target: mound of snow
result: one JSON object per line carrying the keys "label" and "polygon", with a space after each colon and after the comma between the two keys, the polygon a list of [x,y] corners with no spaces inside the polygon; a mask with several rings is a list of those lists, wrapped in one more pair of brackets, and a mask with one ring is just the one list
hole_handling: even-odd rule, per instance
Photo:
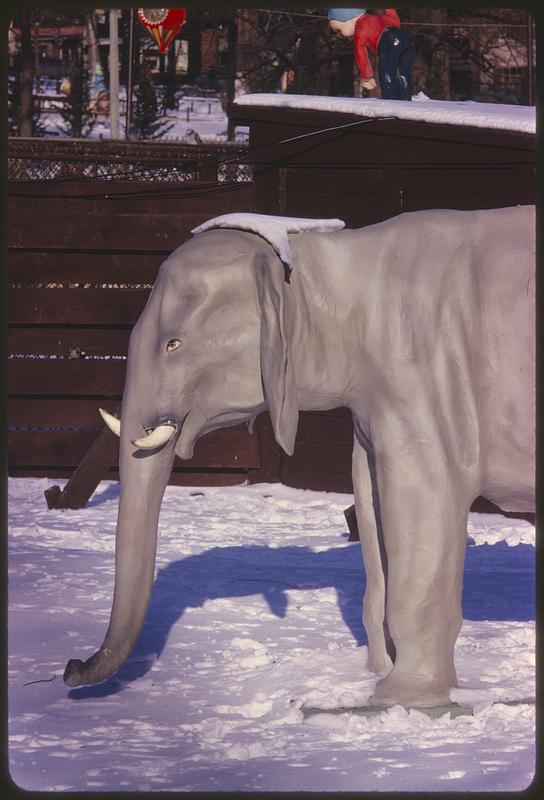
{"label": "mound of snow", "polygon": [[[535,764],[535,664],[534,547],[526,543],[513,544],[515,534],[529,537],[530,523],[494,515],[469,514],[469,529],[479,545],[467,547],[463,599],[464,619],[454,653],[459,686],[450,691],[452,701],[473,708],[473,715],[431,717],[421,711],[395,706],[371,718],[351,712],[367,703],[379,678],[368,669],[368,649],[360,611],[366,581],[359,543],[349,543],[344,509],[353,502],[353,494],[319,492],[266,483],[225,487],[167,486],[161,509],[157,567],[149,610],[141,637],[126,663],[107,682],[71,690],[61,680],[67,658],[91,656],[106,632],[114,587],[115,531],[120,486],[116,481],[102,481],[85,509],[48,509],[43,495],[52,479],[8,478],[9,533],[8,704],[10,778],[26,792],[124,792],[127,797],[142,792],[250,792],[416,792],[522,792],[532,781]],[[322,712],[305,717],[308,707]]]}
{"label": "mound of snow", "polygon": [[283,262],[291,266],[292,254],[287,234],[308,231],[327,232],[339,230],[345,227],[345,223],[338,219],[314,219],[289,217],[250,213],[229,213],[215,217],[196,227],[190,232],[196,235],[213,228],[222,228],[242,230],[258,234],[270,243]]}

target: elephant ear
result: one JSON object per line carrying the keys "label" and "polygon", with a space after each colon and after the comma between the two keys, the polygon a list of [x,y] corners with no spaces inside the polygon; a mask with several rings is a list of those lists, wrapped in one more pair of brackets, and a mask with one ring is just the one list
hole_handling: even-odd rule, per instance
{"label": "elephant ear", "polygon": [[288,456],[293,454],[298,423],[297,389],[291,356],[292,312],[292,300],[287,296],[291,286],[286,283],[283,265],[271,248],[270,253],[261,251],[257,257],[256,273],[261,314],[261,335],[260,348],[261,370],[264,394],[268,406],[276,440]]}

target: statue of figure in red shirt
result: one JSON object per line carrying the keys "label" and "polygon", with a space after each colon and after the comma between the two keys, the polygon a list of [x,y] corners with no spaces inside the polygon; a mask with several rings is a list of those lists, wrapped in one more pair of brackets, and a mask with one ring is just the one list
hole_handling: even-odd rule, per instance
{"label": "statue of figure in red shirt", "polygon": [[400,28],[400,19],[395,9],[330,9],[328,13],[329,24],[331,29],[345,37],[354,39],[355,60],[365,89],[372,90],[376,88],[376,83],[368,54],[368,49],[377,56],[380,88],[382,99],[411,100],[412,94],[411,72],[415,49],[413,39]]}

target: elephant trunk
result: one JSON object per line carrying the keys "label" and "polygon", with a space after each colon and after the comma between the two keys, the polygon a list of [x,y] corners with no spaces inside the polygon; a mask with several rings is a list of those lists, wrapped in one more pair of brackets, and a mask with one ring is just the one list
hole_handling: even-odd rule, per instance
{"label": "elephant trunk", "polygon": [[110,622],[103,644],[97,652],[84,662],[78,659],[68,661],[64,674],[64,682],[70,687],[99,683],[107,678],[122,665],[134,647],[144,623],[153,583],[159,513],[163,495],[171,472],[174,455],[174,441],[169,442],[160,452],[139,451],[130,444],[129,438],[132,433],[128,430],[122,433],[120,467],[121,491],[116,535],[115,586]]}

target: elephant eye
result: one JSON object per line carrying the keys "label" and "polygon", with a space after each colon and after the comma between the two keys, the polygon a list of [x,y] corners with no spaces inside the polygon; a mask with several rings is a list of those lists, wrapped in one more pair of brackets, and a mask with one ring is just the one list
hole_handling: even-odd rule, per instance
{"label": "elephant eye", "polygon": [[174,338],[168,341],[166,345],[166,350],[167,352],[171,352],[181,347],[182,342],[178,339]]}

